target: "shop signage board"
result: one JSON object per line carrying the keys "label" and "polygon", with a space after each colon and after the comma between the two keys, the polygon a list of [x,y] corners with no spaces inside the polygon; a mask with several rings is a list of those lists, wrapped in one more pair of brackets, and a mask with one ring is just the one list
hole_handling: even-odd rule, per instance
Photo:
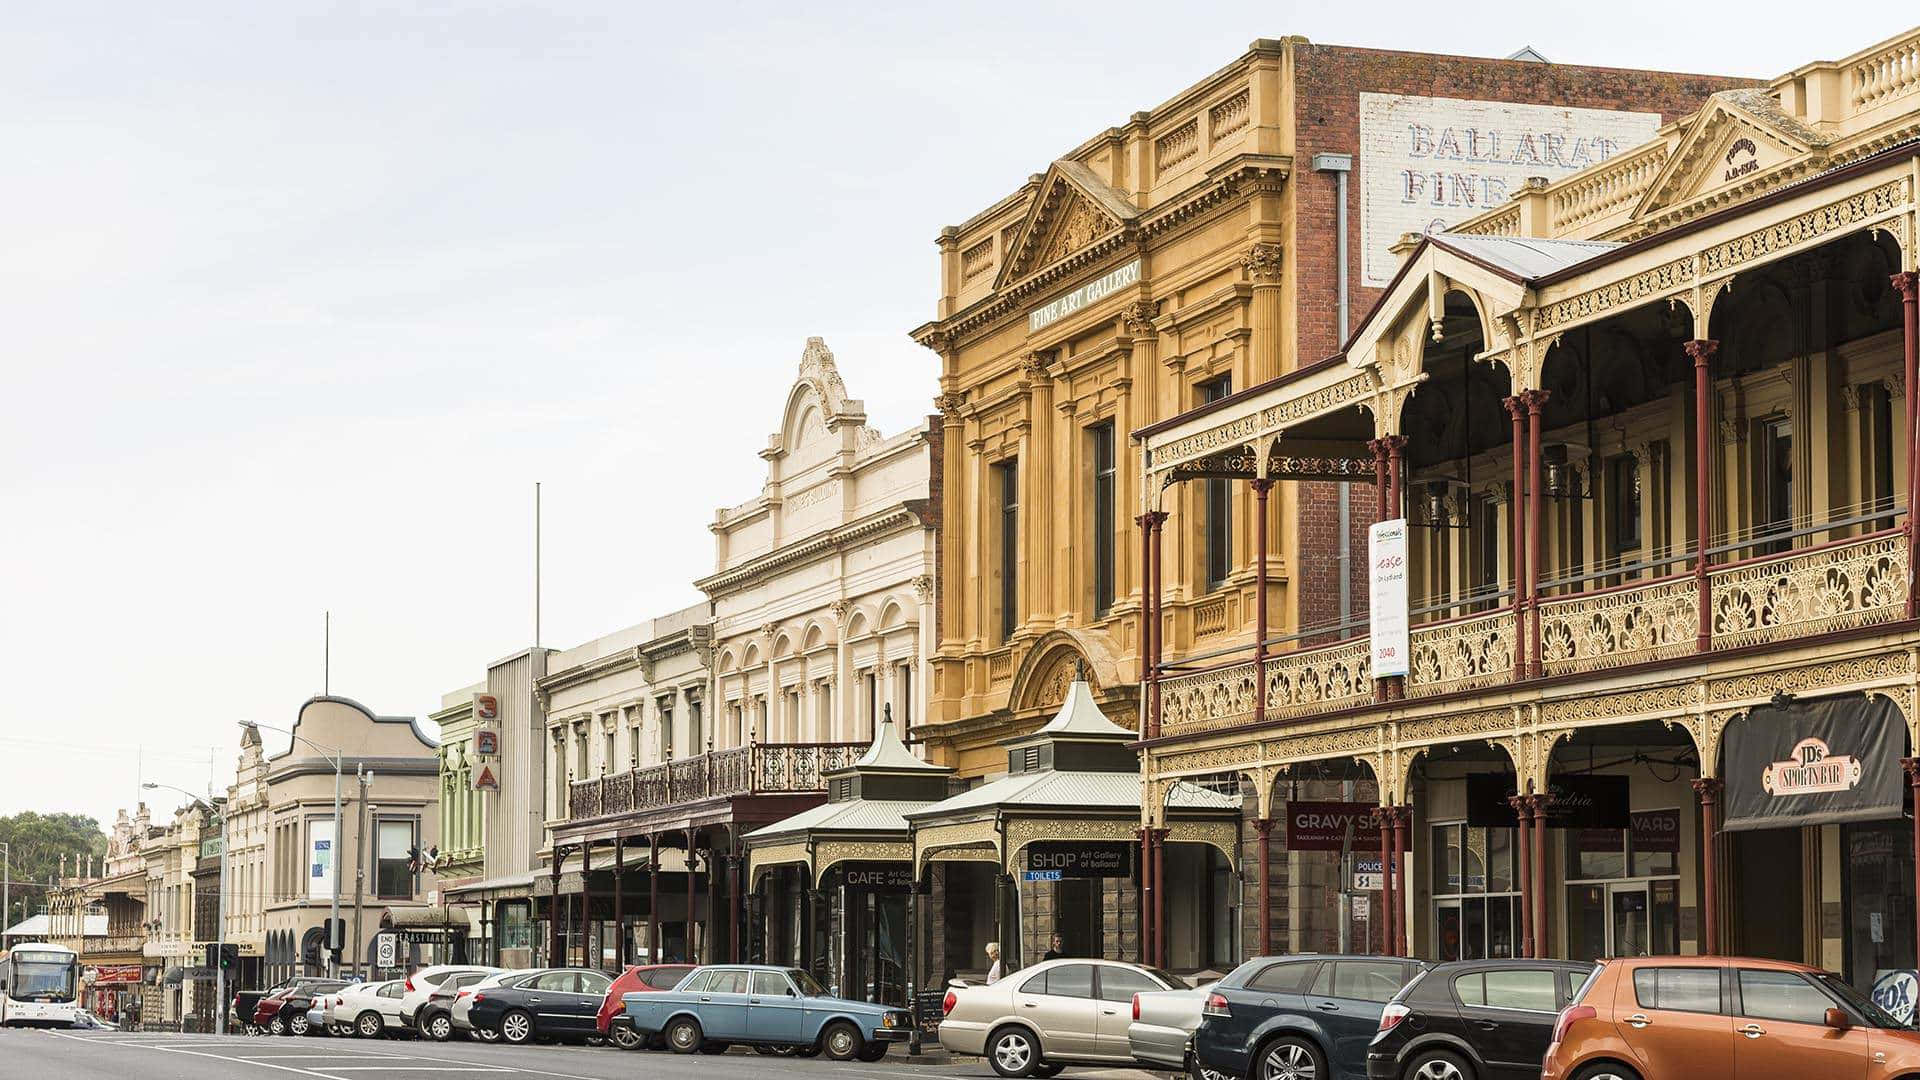
{"label": "shop signage board", "polygon": [[1403,517],[1375,523],[1369,528],[1368,551],[1370,574],[1369,605],[1369,626],[1371,650],[1371,674],[1375,679],[1407,674],[1409,670],[1408,591],[1407,569],[1408,553],[1408,525]]}
{"label": "shop signage board", "polygon": [[1029,333],[1036,332],[1120,290],[1136,284],[1140,281],[1141,263],[1137,258],[1098,278],[1029,311]]}
{"label": "shop signage board", "polygon": [[[1549,828],[1624,830],[1631,825],[1629,781],[1626,776],[1604,775],[1567,775],[1552,777],[1546,823]],[[1514,793],[1514,777],[1506,773],[1470,774],[1467,778],[1468,825],[1478,827],[1514,827],[1517,815],[1508,800]]]}
{"label": "shop signage board", "polygon": [[912,891],[914,880],[913,870],[909,864],[897,863],[844,863],[840,868],[844,884],[850,891],[905,893]]}
{"label": "shop signage board", "polygon": [[1728,725],[1723,736],[1722,775],[1725,786],[1725,830],[1736,831],[1896,818],[1902,814],[1902,770],[1899,762],[1905,751],[1905,725],[1892,701],[1883,696],[1849,696],[1761,705]]}
{"label": "shop signage board", "polygon": [[1920,979],[1913,970],[1893,970],[1881,972],[1874,983],[1871,996],[1875,1003],[1902,1023],[1911,1024],[1915,1018],[1916,1000],[1920,995]]}
{"label": "shop signage board", "polygon": [[[1294,801],[1286,804],[1286,848],[1290,851],[1377,851],[1380,843],[1380,825],[1377,805],[1361,802],[1317,801]],[[1352,830],[1350,847],[1347,832],[1349,826]]]}
{"label": "shop signage board", "polygon": [[1133,844],[1127,841],[1037,841],[1025,847],[1023,858],[1023,878],[1030,881],[1124,877],[1131,876]]}

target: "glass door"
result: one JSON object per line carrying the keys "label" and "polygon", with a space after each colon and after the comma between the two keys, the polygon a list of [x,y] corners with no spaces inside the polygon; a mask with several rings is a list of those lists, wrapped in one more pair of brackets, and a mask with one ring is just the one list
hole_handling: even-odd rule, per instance
{"label": "glass door", "polygon": [[1650,955],[1649,902],[1649,890],[1646,883],[1608,885],[1609,926],[1607,955],[1617,957],[1637,957]]}

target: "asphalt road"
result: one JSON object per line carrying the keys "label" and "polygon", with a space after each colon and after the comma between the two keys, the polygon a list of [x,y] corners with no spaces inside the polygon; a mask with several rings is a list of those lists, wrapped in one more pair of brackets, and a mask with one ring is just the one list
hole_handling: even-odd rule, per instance
{"label": "asphalt road", "polygon": [[[693,1080],[767,1080],[769,1074],[818,1080],[974,1080],[995,1076],[984,1060],[939,1054],[910,1058],[898,1046],[874,1064],[768,1057],[741,1050],[714,1056],[620,1051],[615,1049],[557,1045],[513,1047],[462,1042],[443,1043],[329,1038],[264,1038],[0,1029],[0,1078],[26,1080],[350,1080],[632,1080],[636,1075]],[[1153,1080],[1153,1074],[1131,1069],[1073,1069],[1063,1075],[1068,1080]]]}

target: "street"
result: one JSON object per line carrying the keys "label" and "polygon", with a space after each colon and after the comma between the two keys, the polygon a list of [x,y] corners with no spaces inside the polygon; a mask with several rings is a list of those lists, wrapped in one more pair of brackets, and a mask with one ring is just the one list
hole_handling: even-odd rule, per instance
{"label": "street", "polygon": [[[80,1033],[11,1029],[0,1031],[0,1077],[59,1080],[263,1080],[291,1075],[328,1080],[436,1080],[443,1074],[475,1074],[478,1080],[529,1078],[557,1080],[624,1080],[643,1070],[652,1075],[710,1080],[752,1080],[773,1071],[828,1080],[933,1080],[995,1076],[984,1060],[935,1054],[916,1059],[896,1050],[875,1064],[767,1057],[739,1049],[720,1056],[683,1056],[660,1052],[630,1053],[607,1048],[568,1046],[507,1046],[466,1043],[227,1037],[163,1034]],[[1072,1076],[1089,1080],[1147,1080],[1151,1074],[1133,1069],[1073,1070]]]}

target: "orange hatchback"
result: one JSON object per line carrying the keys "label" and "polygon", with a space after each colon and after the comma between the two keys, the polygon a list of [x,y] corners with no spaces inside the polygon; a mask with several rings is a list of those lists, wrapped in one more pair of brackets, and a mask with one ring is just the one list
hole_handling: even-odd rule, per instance
{"label": "orange hatchback", "polygon": [[1838,976],[1811,967],[1774,961],[1719,957],[1644,957],[1609,961],[1599,966],[1559,1017],[1543,1065],[1542,1080],[1888,1080],[1920,1073],[1920,1033],[1894,1019]]}

